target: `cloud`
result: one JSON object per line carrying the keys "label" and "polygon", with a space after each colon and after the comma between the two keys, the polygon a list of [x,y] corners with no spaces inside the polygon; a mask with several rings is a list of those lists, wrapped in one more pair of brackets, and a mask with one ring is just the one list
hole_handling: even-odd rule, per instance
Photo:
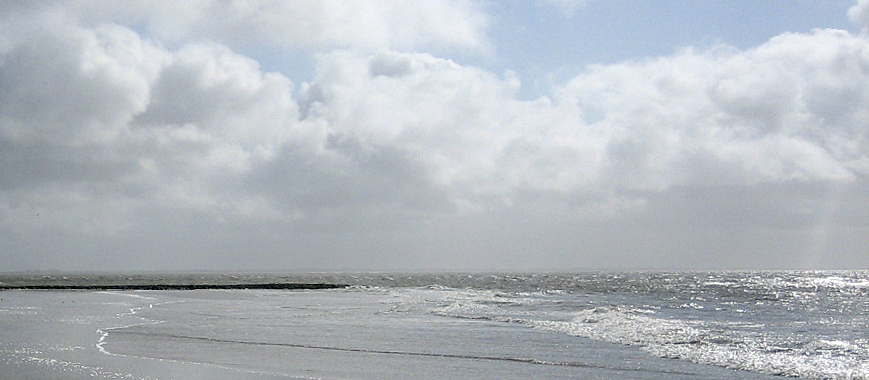
{"label": "cloud", "polygon": [[662,191],[673,186],[720,184],[750,185],[764,182],[853,180],[867,153],[862,129],[867,117],[866,75],[861,69],[867,53],[866,41],[842,31],[820,30],[810,34],[784,34],[755,49],[740,52],[724,46],[706,51],[685,50],[673,56],[592,68],[555,91],[552,97],[523,102],[515,97],[520,83],[508,73],[502,76],[427,55],[389,52],[368,55],[343,52],[321,56],[318,76],[302,90],[302,114],[321,119],[338,133],[351,134],[360,140],[412,151],[427,168],[430,180],[467,199],[482,196],[505,197],[518,192],[593,193],[620,190]]}
{"label": "cloud", "polygon": [[663,189],[675,184],[699,184],[722,181],[746,184],[795,180],[820,181],[854,179],[851,163],[867,156],[862,128],[868,116],[863,107],[867,102],[865,65],[868,47],[865,40],[837,30],[819,30],[809,34],[785,34],[749,51],[737,51],[724,47],[706,51],[685,50],[673,56],[614,65],[593,67],[558,90],[557,102],[576,106],[591,125],[605,125],[610,133],[610,170],[623,185],[644,189]]}
{"label": "cloud", "polygon": [[[120,223],[116,217],[134,217],[136,208],[158,205],[215,206],[232,211],[233,204],[250,205],[243,195],[234,195],[240,199],[223,199],[215,180],[227,170],[243,171],[259,155],[267,155],[280,142],[284,122],[294,118],[295,106],[290,97],[291,84],[284,76],[262,73],[254,62],[215,45],[189,45],[174,53],[141,38],[133,30],[115,25],[104,25],[91,30],[54,18],[33,24],[34,33],[24,33],[2,54],[0,124],[0,144],[3,148],[3,188],[8,190],[7,199],[22,216],[43,209],[42,224],[53,222],[47,215],[65,215],[70,218],[54,220],[60,228],[74,230],[84,224],[74,222],[81,211],[66,211],[57,204],[63,198],[83,209],[106,210],[105,230],[115,231],[128,223]],[[100,218],[93,218],[88,224],[100,224]]]}
{"label": "cloud", "polygon": [[96,187],[121,179],[137,166],[135,158],[124,152],[126,135],[133,115],[144,110],[149,102],[151,84],[157,77],[165,55],[161,49],[143,40],[126,28],[108,25],[93,29],[78,28],[66,19],[51,15],[31,18],[26,31],[16,30],[14,34],[6,35],[7,44],[0,57],[0,144],[3,148],[3,173],[0,188],[16,193],[28,194],[38,187],[59,187],[63,184],[82,185],[82,188]]}
{"label": "cloud", "polygon": [[107,26],[92,30],[84,30],[71,27],[55,27],[46,31],[31,33],[4,53],[2,77],[4,91],[0,95],[2,103],[3,131],[8,138],[25,141],[43,141],[85,143],[109,139],[127,123],[131,114],[143,110],[148,102],[150,80],[154,79],[160,66],[160,52],[154,47],[142,41],[133,33],[123,28]]}
{"label": "cloud", "polygon": [[[292,98],[292,83],[280,74],[261,72],[256,62],[215,44],[191,44],[172,53],[141,41],[130,29],[105,26],[95,32],[80,31],[78,50],[67,54],[83,61],[53,59],[54,63],[17,75],[15,67],[31,67],[41,57],[26,45],[7,54],[4,74],[35,87],[26,75],[60,77],[64,87],[79,90],[57,100],[45,95],[51,88],[10,87],[7,119],[22,119],[18,112],[45,119],[15,130],[25,122],[6,122],[7,136],[37,138],[32,126],[61,129],[39,131],[39,142],[74,146],[78,138],[107,147],[117,143],[121,132],[129,143],[149,146],[134,158],[144,167],[171,176],[225,175],[226,169],[241,175],[290,151],[307,154],[294,160],[330,164],[318,174],[325,177],[369,168],[374,171],[358,177],[359,182],[404,171],[423,187],[438,188],[467,202],[489,198],[502,200],[519,191],[540,191],[566,194],[624,189],[663,190],[672,186],[723,182],[740,184],[797,180],[849,180],[856,175],[848,166],[865,158],[861,129],[866,116],[866,78],[861,78],[860,63],[867,50],[863,40],[838,31],[818,31],[811,35],[784,35],[746,53],[723,48],[698,52],[689,49],[671,57],[593,68],[558,89],[551,100],[517,101],[518,81],[509,72],[501,76],[422,53],[336,51],[319,56],[315,79],[302,86],[299,102]],[[134,60],[125,67],[93,46],[102,45],[138,50],[147,63]],[[103,96],[76,106],[82,93]],[[30,109],[12,101],[33,103]],[[392,167],[372,168],[374,162]],[[338,175],[326,182],[348,179]],[[106,88],[89,89],[95,83]]]}
{"label": "cloud", "polygon": [[[105,239],[113,249],[142,244],[167,255],[177,241],[198,258],[178,259],[188,263],[208,263],[209,251],[224,242],[223,252],[260,243],[270,259],[292,246],[309,253],[308,262],[316,262],[319,250],[330,249],[348,259],[361,240],[373,251],[381,244],[397,258],[410,245],[427,243],[458,256],[449,238],[461,228],[466,247],[513,252],[518,264],[540,235],[550,240],[538,243],[564,255],[584,239],[618,251],[630,251],[660,225],[711,229],[742,224],[789,231],[816,223],[832,187],[849,203],[860,204],[867,196],[858,190],[869,172],[866,126],[869,120],[869,40],[837,29],[782,34],[755,48],[684,49],[672,55],[590,67],[538,99],[520,99],[521,81],[510,71],[496,73],[420,50],[486,49],[485,16],[472,2],[444,1],[409,8],[394,2],[239,2],[197,1],[172,9],[167,2],[113,6],[87,1],[70,4],[47,1],[7,10],[13,15],[29,14],[27,23],[5,15],[0,30],[0,219],[9,241],[26,241],[21,237],[59,236],[88,249],[98,249],[78,235]],[[234,48],[252,41],[311,50],[316,74],[306,82],[294,83],[285,74],[265,71],[256,60]],[[625,225],[635,240],[620,247],[618,238],[595,238],[596,232]],[[848,11],[858,24],[866,1]],[[851,215],[847,226],[863,226],[868,222]],[[674,248],[659,237],[661,251]]]}
{"label": "cloud", "polygon": [[850,20],[855,24],[861,27],[864,34],[869,32],[869,1],[863,0],[859,0],[857,4],[848,9],[847,13]]}
{"label": "cloud", "polygon": [[167,1],[128,2],[123,4],[107,4],[99,1],[81,0],[73,3],[79,18],[84,24],[95,25],[109,20],[126,25],[138,25],[150,35],[162,41],[178,44],[194,41],[211,41],[237,47],[264,43],[291,49],[365,48],[369,49],[386,48],[402,50],[437,49],[455,49],[473,51],[489,48],[485,33],[488,23],[488,17],[476,2],[467,0],[435,0],[409,7],[403,2],[394,0],[352,1],[249,1],[198,0],[181,3]]}

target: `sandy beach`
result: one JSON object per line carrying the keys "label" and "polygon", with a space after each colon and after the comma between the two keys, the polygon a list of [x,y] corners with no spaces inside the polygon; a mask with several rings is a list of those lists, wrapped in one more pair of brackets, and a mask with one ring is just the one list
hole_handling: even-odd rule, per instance
{"label": "sandy beach", "polygon": [[[487,292],[417,288],[354,288],[333,290],[246,290],[232,289],[107,291],[85,290],[0,290],[0,379],[136,379],[147,380],[170,379],[423,379],[430,380],[464,378],[475,379],[686,379],[754,380],[775,378],[764,374],[733,370],[655,356],[633,347],[587,339],[557,331],[558,322],[534,322],[528,317],[538,312],[537,301],[494,297]],[[502,308],[513,316],[493,317],[483,315]],[[517,308],[519,300],[530,303],[531,309]]]}
{"label": "sandy beach", "polygon": [[[194,274],[167,276],[0,277],[4,286],[51,287],[40,290],[0,290],[0,379],[139,379],[143,380],[226,379],[527,380],[613,380],[773,380],[783,376],[810,379],[857,380],[869,374],[865,344],[860,334],[867,322],[866,272],[773,272],[513,274],[310,274],[291,276],[280,274]],[[325,288],[324,284],[349,284],[338,288]]]}

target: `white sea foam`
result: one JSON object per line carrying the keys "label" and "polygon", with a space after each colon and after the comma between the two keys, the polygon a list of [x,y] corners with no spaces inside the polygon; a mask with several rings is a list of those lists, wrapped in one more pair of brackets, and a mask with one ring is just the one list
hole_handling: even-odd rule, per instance
{"label": "white sea foam", "polygon": [[849,342],[820,340],[814,341],[799,349],[777,347],[763,341],[761,337],[739,336],[732,332],[714,331],[701,323],[682,320],[657,318],[646,313],[619,307],[601,307],[578,312],[573,321],[527,321],[535,328],[612,343],[636,346],[657,356],[685,360],[733,369],[804,378],[853,380],[869,378],[869,363],[835,354],[843,350],[858,351],[865,356],[865,350],[859,346]]}
{"label": "white sea foam", "polygon": [[832,288],[864,288],[869,287],[869,280],[859,280],[846,278],[839,276],[821,276],[823,277],[811,278],[808,280],[814,285]]}
{"label": "white sea foam", "polygon": [[703,339],[704,334],[702,330],[685,321],[662,319],[653,317],[646,311],[641,312],[614,306],[592,308],[577,313],[573,321],[528,321],[531,325],[537,328],[619,344],[643,346],[658,346],[696,343]]}
{"label": "white sea foam", "polygon": [[[152,308],[156,305],[160,305],[172,303],[182,302],[184,301],[165,301],[156,303],[150,303],[146,306],[139,306],[127,309],[130,311],[123,313],[119,313],[118,316],[129,316],[138,318],[137,322],[121,325],[112,326],[98,329],[97,332],[101,334],[95,346],[102,354],[111,355],[117,355],[105,349],[105,344],[107,343],[107,339],[111,331],[121,329],[137,326],[162,323],[165,321],[159,320],[154,320],[138,316],[140,310],[147,308]],[[96,292],[100,293],[118,295],[149,301],[158,301],[157,298],[134,293],[106,292]]]}

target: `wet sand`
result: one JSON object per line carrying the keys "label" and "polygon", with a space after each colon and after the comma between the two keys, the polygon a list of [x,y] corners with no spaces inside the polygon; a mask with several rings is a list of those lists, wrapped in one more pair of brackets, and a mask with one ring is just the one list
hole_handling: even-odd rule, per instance
{"label": "wet sand", "polygon": [[105,351],[101,345],[104,334],[101,329],[148,323],[134,314],[135,310],[152,306],[150,298],[132,293],[41,291],[28,290],[24,291],[0,291],[0,379],[48,379],[71,380],[96,379],[139,379],[143,380],[166,379],[210,379],[214,380],[245,379],[254,380],[287,378],[268,374],[252,373],[213,365],[115,355]]}

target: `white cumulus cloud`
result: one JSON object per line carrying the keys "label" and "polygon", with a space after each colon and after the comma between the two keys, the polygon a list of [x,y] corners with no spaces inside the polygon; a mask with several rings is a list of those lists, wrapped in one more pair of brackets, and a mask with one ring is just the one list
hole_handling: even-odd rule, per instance
{"label": "white cumulus cloud", "polygon": [[[0,32],[0,219],[8,241],[24,241],[23,236],[65,236],[88,249],[92,240],[74,240],[77,235],[105,238],[117,247],[133,241],[162,253],[189,233],[185,247],[207,264],[213,238],[232,247],[244,246],[255,236],[272,256],[297,246],[316,252],[335,248],[330,237],[341,236],[344,252],[355,249],[354,236],[374,236],[398,246],[437,242],[464,225],[468,246],[489,247],[488,240],[507,234],[516,246],[485,249],[520,249],[541,235],[555,251],[580,243],[568,233],[555,237],[557,229],[614,220],[635,223],[635,239],[660,225],[656,219],[723,227],[744,222],[785,229],[812,224],[811,216],[823,209],[824,188],[835,187],[855,206],[867,197],[858,190],[869,172],[869,69],[869,39],[840,30],[820,29],[807,33],[785,33],[746,51],[726,46],[683,50],[667,56],[589,67],[537,99],[524,100],[518,95],[523,84],[512,71],[494,72],[442,56],[454,49],[489,54],[485,32],[488,17],[475,1],[443,0],[412,6],[397,1],[299,2],[194,1],[176,5],[167,2],[112,4],[84,1],[5,3]],[[310,52],[316,75],[296,84],[283,73],[265,71],[255,58],[239,53],[239,47],[257,43]],[[848,12],[853,21],[864,26],[867,2],[862,0]],[[848,226],[868,223],[851,215]],[[719,225],[707,215],[723,215]]]}
{"label": "white cumulus cloud", "polygon": [[858,0],[857,4],[848,9],[848,16],[852,22],[856,24],[862,28],[864,33],[869,32],[869,1],[863,0]]}

